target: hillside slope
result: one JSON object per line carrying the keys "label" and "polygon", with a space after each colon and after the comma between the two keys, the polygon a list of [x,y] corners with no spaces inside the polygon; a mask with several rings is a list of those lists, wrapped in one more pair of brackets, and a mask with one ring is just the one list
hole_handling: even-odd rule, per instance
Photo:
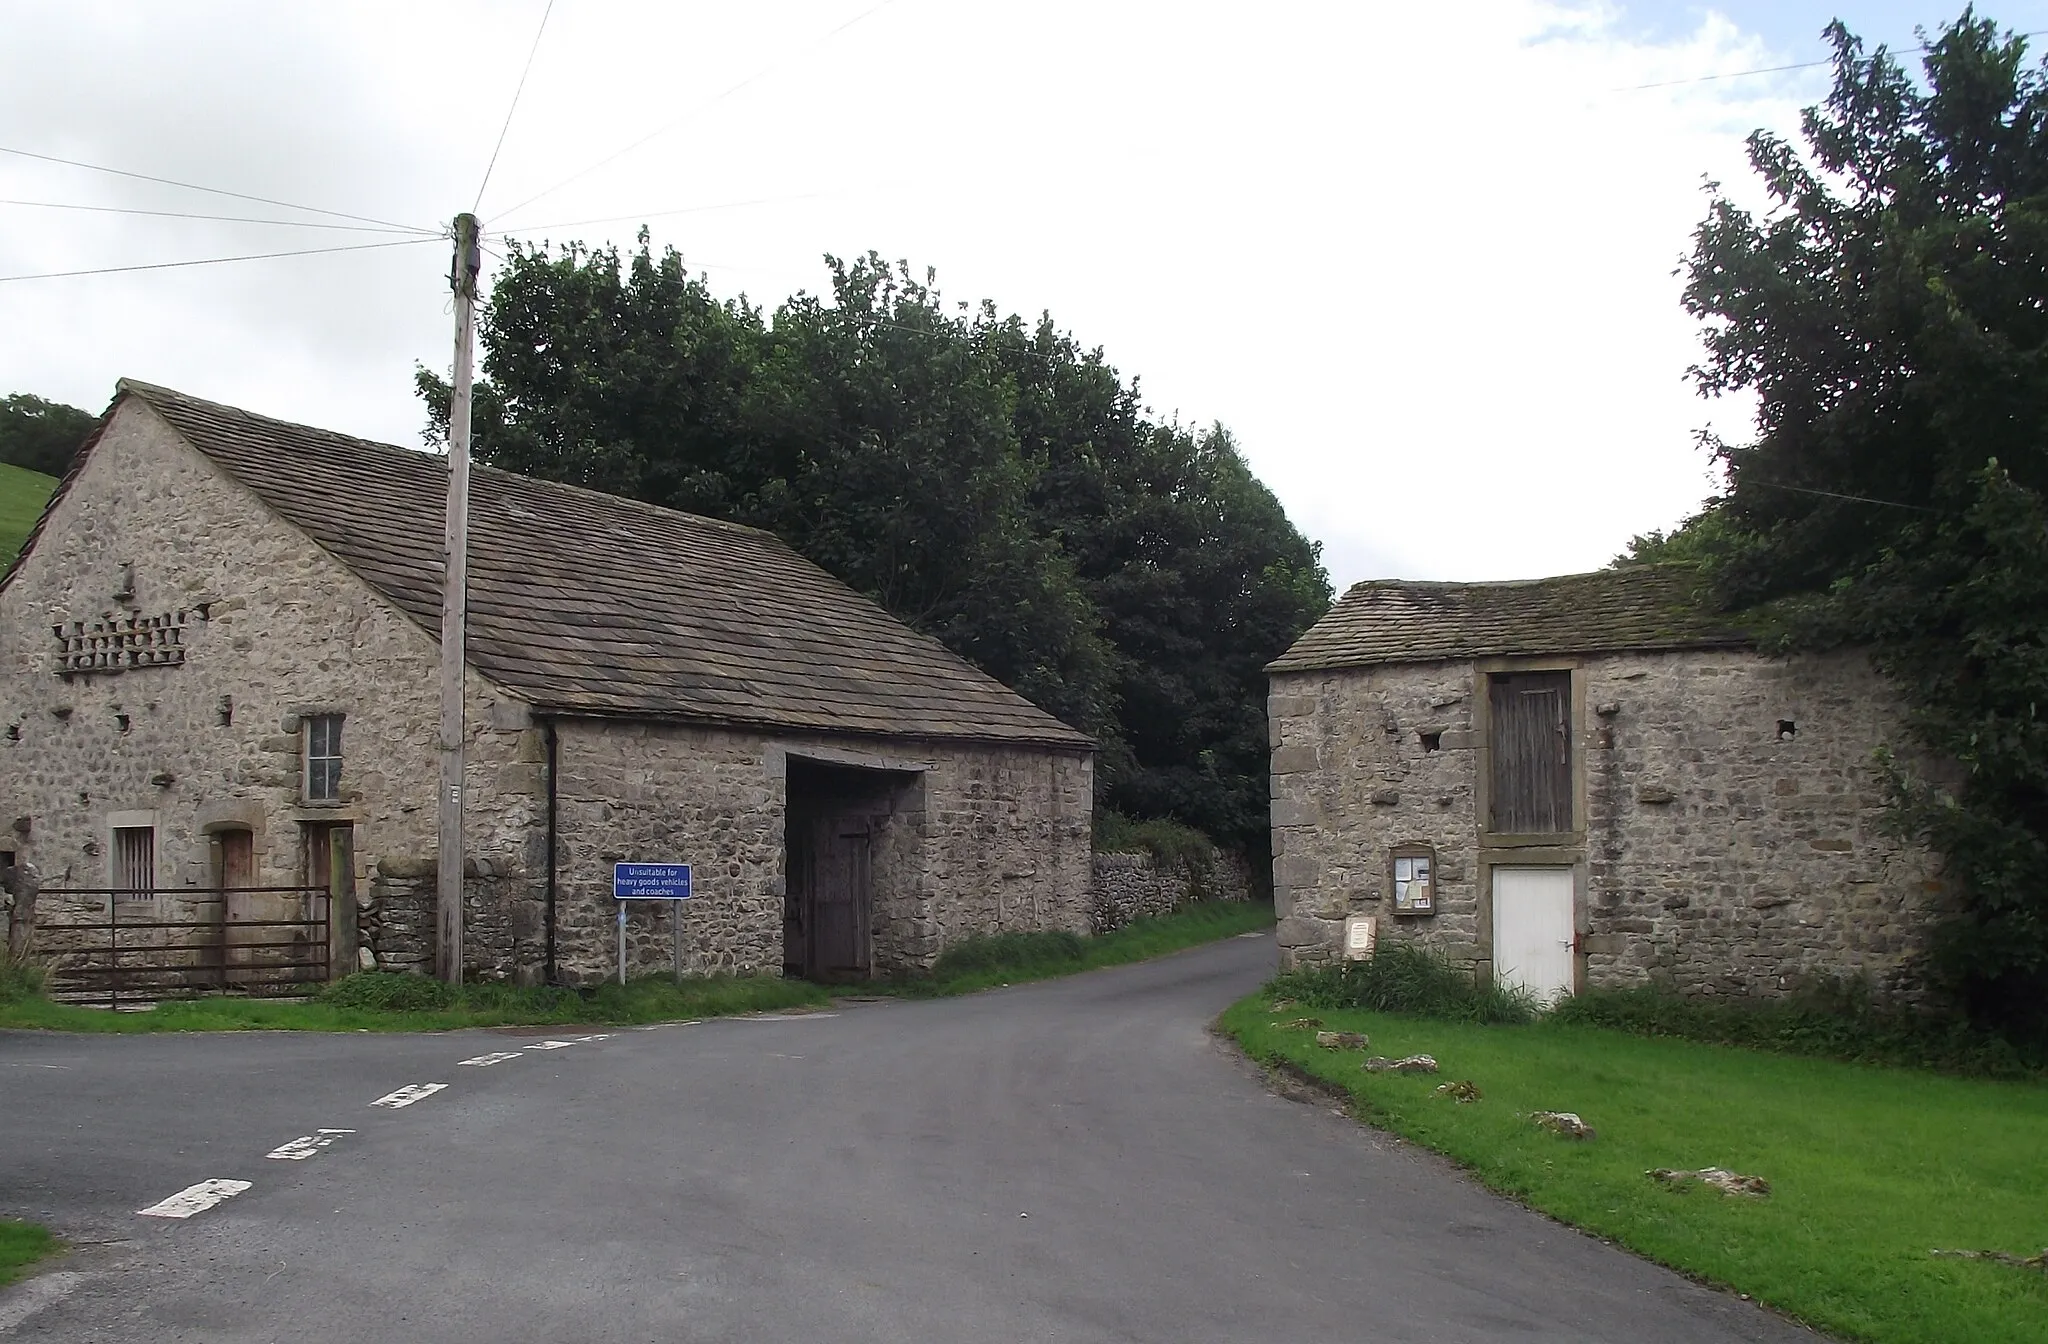
{"label": "hillside slope", "polygon": [[56,478],[0,462],[0,572],[12,563],[21,545],[57,484]]}

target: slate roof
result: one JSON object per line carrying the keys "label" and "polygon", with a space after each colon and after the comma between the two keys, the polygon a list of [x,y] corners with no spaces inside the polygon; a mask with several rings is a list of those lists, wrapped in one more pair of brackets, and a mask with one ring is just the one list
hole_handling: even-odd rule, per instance
{"label": "slate roof", "polygon": [[1277,672],[1486,657],[1746,646],[1754,642],[1725,616],[1704,609],[1694,596],[1700,577],[1688,565],[1637,566],[1535,580],[1477,583],[1374,580],[1357,583],[1267,670]]}
{"label": "slate roof", "polygon": [[[1091,749],[1094,743],[936,642],[910,629],[767,532],[480,466],[471,477],[467,658],[472,666],[542,709],[787,729]],[[441,457],[268,418],[128,379],[119,394],[146,403],[191,444],[438,638],[447,471]]]}

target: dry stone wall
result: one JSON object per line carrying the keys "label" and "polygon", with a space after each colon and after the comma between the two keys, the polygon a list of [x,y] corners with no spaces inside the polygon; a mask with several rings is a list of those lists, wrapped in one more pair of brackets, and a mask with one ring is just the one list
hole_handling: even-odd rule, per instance
{"label": "dry stone wall", "polygon": [[1150,853],[1097,853],[1093,860],[1092,903],[1092,931],[1097,934],[1113,931],[1137,920],[1167,915],[1196,900],[1242,901],[1251,899],[1251,873],[1243,857],[1232,852],[1217,852],[1207,864],[1196,865],[1177,860],[1162,867]]}
{"label": "dry stone wall", "polygon": [[[1859,654],[1771,661],[1739,650],[1584,657],[1574,672],[1576,768],[1581,772],[1584,832],[1544,860],[1577,864],[1583,983],[1593,985],[1663,984],[1703,996],[1778,994],[1812,978],[1864,977],[1881,993],[1910,998],[1922,992],[1926,927],[1942,896],[1933,858],[1887,836],[1872,750],[1887,743],[1907,756],[1895,696]],[[1382,940],[1416,940],[1487,966],[1486,864],[1516,856],[1484,845],[1479,816],[1482,759],[1471,702],[1482,684],[1469,661],[1276,675],[1270,704],[1276,897],[1283,957],[1290,965],[1336,956],[1345,915],[1377,914]],[[1390,849],[1423,843],[1437,852],[1436,914],[1395,917],[1387,889]]]}

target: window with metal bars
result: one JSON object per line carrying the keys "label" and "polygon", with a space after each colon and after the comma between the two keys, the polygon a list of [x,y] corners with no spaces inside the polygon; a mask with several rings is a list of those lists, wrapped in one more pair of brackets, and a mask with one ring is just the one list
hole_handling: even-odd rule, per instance
{"label": "window with metal bars", "polygon": [[304,799],[309,802],[337,802],[341,799],[340,784],[342,765],[342,716],[338,714],[309,715],[304,721]]}
{"label": "window with metal bars", "polygon": [[126,899],[140,899],[149,897],[155,889],[155,875],[154,828],[147,826],[113,828],[112,887]]}

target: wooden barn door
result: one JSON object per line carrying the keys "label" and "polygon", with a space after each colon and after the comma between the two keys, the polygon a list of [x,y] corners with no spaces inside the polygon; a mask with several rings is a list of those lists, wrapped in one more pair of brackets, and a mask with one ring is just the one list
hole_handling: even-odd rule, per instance
{"label": "wooden barn door", "polygon": [[1558,834],[1573,831],[1573,783],[1571,758],[1570,675],[1567,671],[1493,676],[1490,697],[1490,831],[1507,835]]}
{"label": "wooden barn door", "polygon": [[804,890],[800,895],[800,919],[806,933],[806,977],[824,980],[862,979],[870,973],[869,932],[872,897],[871,866],[871,824],[867,818],[826,816],[809,822],[808,844],[801,847]]}

